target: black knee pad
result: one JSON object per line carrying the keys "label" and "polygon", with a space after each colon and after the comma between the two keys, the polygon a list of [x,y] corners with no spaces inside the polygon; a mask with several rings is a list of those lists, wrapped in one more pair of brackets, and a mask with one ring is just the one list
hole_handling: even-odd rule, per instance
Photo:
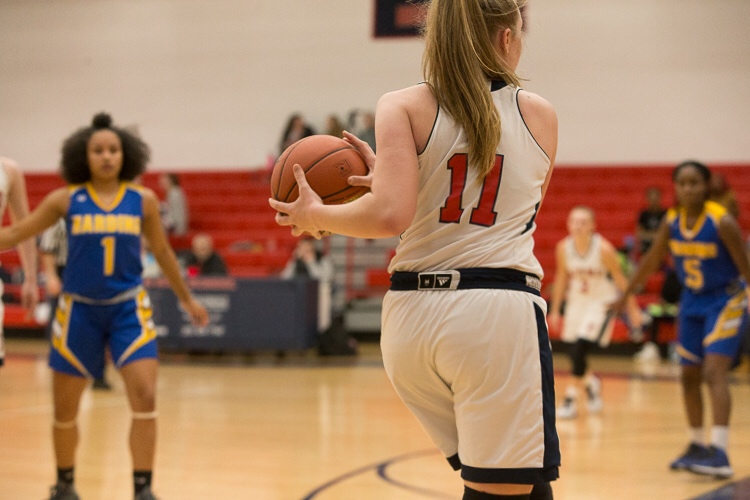
{"label": "black knee pad", "polygon": [[473,489],[465,485],[464,494],[462,500],[529,500],[529,495],[526,494],[522,495],[499,495],[481,492]]}
{"label": "black knee pad", "polygon": [[581,377],[586,373],[587,367],[587,355],[591,343],[580,339],[571,345],[570,352],[570,356],[572,363],[572,374],[577,377]]}
{"label": "black knee pad", "polygon": [[553,500],[553,495],[551,485],[550,483],[542,483],[534,485],[534,486],[528,500]]}

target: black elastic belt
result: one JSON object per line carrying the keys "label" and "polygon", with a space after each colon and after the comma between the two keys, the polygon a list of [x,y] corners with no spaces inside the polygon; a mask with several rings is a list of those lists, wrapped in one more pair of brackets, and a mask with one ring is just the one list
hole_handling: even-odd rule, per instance
{"label": "black elastic belt", "polygon": [[425,272],[394,272],[390,279],[391,283],[390,290],[399,291],[419,290],[424,291],[438,291],[472,289],[506,289],[524,291],[540,296],[541,284],[540,278],[535,275],[514,269],[502,268],[469,268],[453,270]]}

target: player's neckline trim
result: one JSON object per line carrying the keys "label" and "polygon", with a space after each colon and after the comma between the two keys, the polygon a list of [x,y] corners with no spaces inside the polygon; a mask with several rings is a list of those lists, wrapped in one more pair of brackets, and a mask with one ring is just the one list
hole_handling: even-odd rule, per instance
{"label": "player's neckline trim", "polygon": [[110,204],[107,205],[103,203],[90,182],[87,182],[85,185],[87,191],[92,201],[102,210],[106,212],[110,212],[119,205],[123,198],[125,194],[126,188],[126,183],[122,182],[120,183],[117,194]]}

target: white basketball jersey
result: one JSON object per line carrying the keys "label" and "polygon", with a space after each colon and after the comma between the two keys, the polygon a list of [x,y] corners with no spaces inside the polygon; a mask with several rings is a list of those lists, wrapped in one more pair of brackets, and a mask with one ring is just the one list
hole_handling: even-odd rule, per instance
{"label": "white basketball jersey", "polygon": [[587,302],[592,301],[607,303],[613,302],[617,296],[617,290],[607,271],[602,259],[602,236],[597,233],[592,236],[589,247],[583,255],[578,252],[572,237],[568,236],[565,241],[565,257],[567,270],[569,274],[569,279],[567,300],[568,304],[583,301]]}
{"label": "white basketball jersey", "polygon": [[411,225],[403,234],[388,272],[403,271],[417,272],[480,267],[517,269],[542,277],[542,268],[533,254],[535,219],[542,194],[542,187],[550,166],[550,160],[531,135],[520,113],[517,98],[520,89],[506,85],[491,92],[501,118],[502,133],[497,152],[495,167],[482,184],[477,181],[477,173],[467,162],[468,144],[464,131],[447,113],[439,109],[430,139],[424,151],[419,157],[419,190],[416,213]]}

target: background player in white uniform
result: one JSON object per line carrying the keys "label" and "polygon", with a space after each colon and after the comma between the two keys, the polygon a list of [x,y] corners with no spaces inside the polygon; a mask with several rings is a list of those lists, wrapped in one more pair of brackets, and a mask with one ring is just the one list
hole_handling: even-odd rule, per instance
{"label": "background player in white uniform", "polygon": [[557,477],[560,458],[554,420],[554,395],[551,355],[544,316],[546,307],[538,292],[542,270],[533,254],[534,220],[549,180],[557,145],[557,120],[553,107],[539,96],[520,90],[516,70],[523,42],[520,2],[513,0],[432,0],[427,16],[424,70],[427,83],[386,94],[379,101],[376,113],[377,159],[367,144],[348,133],[345,137],[360,149],[373,173],[350,183],[369,185],[372,192],[344,206],[325,206],[306,182],[301,168],[295,164],[295,176],[300,186],[300,199],[290,204],[270,200],[279,224],[292,226],[295,236],[305,232],[318,236],[324,231],[365,238],[403,236],[390,267],[392,284],[384,302],[381,339],[385,368],[396,390],[455,469],[460,469],[465,485],[464,499],[528,498],[534,484],[534,498],[552,498],[548,482]]}
{"label": "background player in white uniform", "polygon": [[[584,389],[587,395],[587,405],[590,412],[602,411],[603,403],[600,392],[601,382],[588,368],[587,355],[593,345],[605,347],[609,344],[614,324],[614,318],[608,310],[610,306],[618,297],[617,289],[624,290],[627,285],[627,280],[622,271],[614,246],[595,231],[595,214],[591,208],[579,205],[570,211],[567,223],[569,235],[556,245],[556,275],[551,300],[549,319],[550,326],[560,331],[563,298],[565,298],[564,324],[561,337],[569,346],[569,353],[572,364],[572,382],[567,389],[565,400],[557,412],[558,418],[574,418],[577,414],[577,401],[579,395]],[[635,301],[630,299],[628,310],[633,327],[640,327],[640,312]]]}
{"label": "background player in white uniform", "polygon": [[[29,206],[24,177],[16,162],[8,158],[0,157],[0,223],[4,217],[6,206],[9,210],[11,222],[16,222],[29,214]],[[28,239],[16,245],[19,255],[23,271],[24,280],[22,285],[21,294],[22,306],[32,314],[38,300],[37,273],[37,253],[34,239]],[[0,322],[0,367],[4,362],[5,351],[2,325]],[[4,305],[0,300],[0,321],[4,315]],[[3,292],[3,285],[0,281],[0,297]]]}

